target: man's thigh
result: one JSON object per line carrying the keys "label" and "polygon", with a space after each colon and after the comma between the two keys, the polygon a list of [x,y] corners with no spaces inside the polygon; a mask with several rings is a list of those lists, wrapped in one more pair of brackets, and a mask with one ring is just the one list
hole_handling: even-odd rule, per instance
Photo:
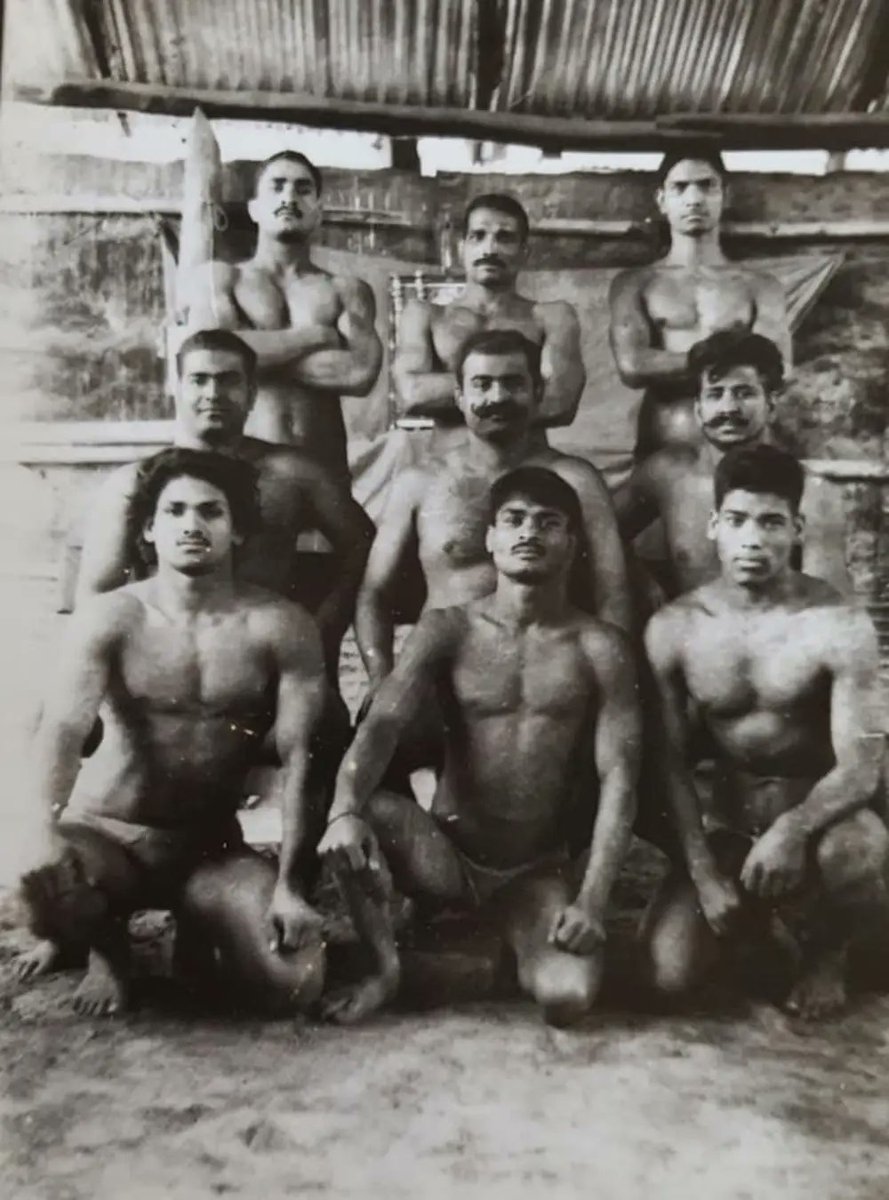
{"label": "man's thigh", "polygon": [[22,893],[30,912],[32,928],[39,936],[54,937],[62,941],[89,941],[95,925],[110,918],[124,917],[145,902],[150,883],[147,872],[126,849],[107,835],[88,826],[71,821],[57,826],[56,833],[64,848],[57,861],[29,873],[22,879]]}
{"label": "man's thigh", "polygon": [[245,845],[202,863],[192,872],[183,887],[174,911],[177,919],[192,937],[201,935],[218,953],[223,974],[241,997],[268,1009],[300,1007],[299,996],[317,998],[323,981],[323,954],[319,943],[292,953],[280,953],[274,946],[273,933],[267,915],[277,877],[277,870],[273,863]]}
{"label": "man's thigh", "polygon": [[513,881],[491,900],[491,907],[515,956],[520,987],[542,1003],[558,1003],[560,997],[575,998],[582,1008],[585,1001],[591,1003],[598,989],[601,975],[601,954],[577,955],[560,949],[550,942],[550,933],[557,916],[576,896],[575,869],[569,864],[544,869]]}
{"label": "man's thigh", "polygon": [[396,793],[379,792],[372,798],[365,815],[377,838],[397,888],[408,895],[447,903],[472,902],[472,897],[459,854],[436,820],[414,801]]}

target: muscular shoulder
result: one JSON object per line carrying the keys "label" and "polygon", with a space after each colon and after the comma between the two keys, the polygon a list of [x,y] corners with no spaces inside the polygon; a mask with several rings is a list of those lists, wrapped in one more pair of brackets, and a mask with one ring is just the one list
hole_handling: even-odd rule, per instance
{"label": "muscular shoulder", "polygon": [[133,632],[143,619],[145,611],[143,594],[145,582],[122,586],[110,592],[91,595],[83,599],[77,606],[68,628],[72,637],[86,643],[110,645],[125,638]]}
{"label": "muscular shoulder", "polygon": [[374,294],[372,289],[366,281],[356,276],[338,275],[331,275],[330,281],[344,307],[348,308],[357,304],[366,305],[374,305]]}
{"label": "muscular shoulder", "polygon": [[631,643],[627,635],[614,625],[583,613],[577,613],[579,640],[588,662],[597,673],[612,676],[616,670],[634,670],[634,656]]}
{"label": "muscular shoulder", "polygon": [[611,299],[641,294],[652,279],[655,268],[653,264],[643,266],[629,267],[618,272],[613,278],[610,289]]}
{"label": "muscular shoulder", "polygon": [[243,609],[253,633],[262,640],[274,645],[286,645],[289,640],[316,637],[317,632],[314,620],[308,612],[298,604],[265,588],[247,584],[239,584],[236,601]]}
{"label": "muscular shoulder", "polygon": [[577,315],[575,307],[570,302],[561,300],[553,301],[535,301],[532,305],[532,312],[534,316],[545,330],[563,328],[567,325],[577,322]]}
{"label": "muscular shoulder", "polygon": [[675,665],[679,660],[695,621],[707,608],[706,585],[679,597],[655,612],[648,622],[643,636],[647,655],[655,670]]}
{"label": "muscular shoulder", "polygon": [[582,497],[591,492],[609,494],[601,472],[587,460],[577,456],[555,452],[548,462],[540,465],[547,465],[566,482],[570,484]]}
{"label": "muscular shoulder", "polygon": [[225,262],[220,260],[213,260],[193,267],[193,278],[199,282],[221,288],[227,289],[233,287],[240,277],[242,269],[242,265]]}
{"label": "muscular shoulder", "polygon": [[871,618],[865,610],[847,602],[828,583],[806,577],[812,585],[811,598],[805,611],[811,631],[810,637],[820,646],[829,662],[840,666],[876,660],[878,653],[876,633]]}

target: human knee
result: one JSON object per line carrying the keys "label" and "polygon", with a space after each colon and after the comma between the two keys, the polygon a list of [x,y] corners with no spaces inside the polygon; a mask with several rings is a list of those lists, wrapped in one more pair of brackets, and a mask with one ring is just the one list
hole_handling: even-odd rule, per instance
{"label": "human knee", "polygon": [[592,1009],[599,991],[601,972],[598,958],[572,957],[565,956],[551,959],[537,967],[533,974],[531,989],[534,999],[542,1009],[547,1023],[558,1025],[570,1024],[580,1019]]}
{"label": "human knee", "polygon": [[649,967],[651,984],[658,993],[666,997],[678,998],[692,990],[700,977],[700,968],[690,940],[675,929],[655,931],[649,942]]}
{"label": "human knee", "polygon": [[254,969],[245,973],[239,984],[239,990],[251,1009],[270,1015],[286,1015],[290,1013],[309,1011],[316,1006],[322,994],[326,976],[326,952],[319,937],[318,941],[282,955],[272,951],[256,963]]}
{"label": "human knee", "polygon": [[30,929],[37,937],[69,942],[89,941],[97,926],[110,916],[110,904],[105,892],[98,886],[90,865],[73,845],[66,845],[58,859],[23,875],[20,882],[21,895],[28,913]]}
{"label": "human knee", "polygon": [[828,829],[819,840],[816,853],[820,877],[830,890],[838,890],[863,884],[884,882],[889,858],[889,833],[883,823],[875,813],[866,809],[843,820]]}

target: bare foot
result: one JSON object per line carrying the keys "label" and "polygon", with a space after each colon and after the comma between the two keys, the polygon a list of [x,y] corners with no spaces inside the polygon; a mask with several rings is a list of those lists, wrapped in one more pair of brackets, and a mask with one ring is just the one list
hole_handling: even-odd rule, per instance
{"label": "bare foot", "polygon": [[128,994],[126,980],[123,974],[115,970],[105,958],[91,950],[87,973],[74,995],[73,1006],[81,1016],[113,1016],[122,1013],[128,1006]]}
{"label": "bare foot", "polygon": [[397,990],[397,981],[392,981],[380,976],[370,976],[357,984],[336,990],[323,1000],[321,1006],[321,1015],[325,1019],[338,1024],[355,1024],[379,1009],[394,996]]}
{"label": "bare foot", "polygon": [[784,1005],[786,1011],[805,1020],[814,1021],[836,1016],[846,1007],[847,993],[845,976],[846,956],[832,953],[813,962],[797,981]]}
{"label": "bare foot", "polygon": [[61,956],[60,950],[56,943],[48,939],[41,939],[35,946],[19,955],[14,962],[13,971],[16,979],[22,983],[39,977],[52,971],[57,964]]}

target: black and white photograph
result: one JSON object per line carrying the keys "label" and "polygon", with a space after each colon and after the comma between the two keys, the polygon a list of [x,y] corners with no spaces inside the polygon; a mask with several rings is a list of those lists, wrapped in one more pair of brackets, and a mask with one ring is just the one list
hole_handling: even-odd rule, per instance
{"label": "black and white photograph", "polygon": [[889,0],[4,0],[0,35],[0,1192],[16,1200],[886,1200],[889,1180]]}

